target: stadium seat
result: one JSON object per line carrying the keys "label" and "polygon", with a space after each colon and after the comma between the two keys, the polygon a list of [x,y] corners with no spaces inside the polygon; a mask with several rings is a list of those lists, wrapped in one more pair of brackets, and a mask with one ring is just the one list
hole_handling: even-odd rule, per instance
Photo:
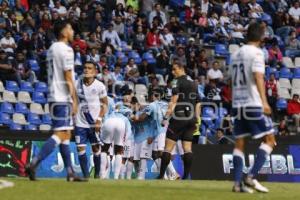
{"label": "stadium seat", "polygon": [[216,44],[215,47],[215,52],[216,56],[228,56],[229,54],[229,53],[225,45],[223,44]]}
{"label": "stadium seat", "polygon": [[48,87],[46,83],[44,82],[39,82],[35,83],[35,90],[36,92],[40,92],[47,93],[48,91]]}
{"label": "stadium seat", "polygon": [[40,115],[43,115],[44,113],[44,111],[42,105],[38,103],[31,103],[30,106],[30,112],[33,113]]}
{"label": "stadium seat", "polygon": [[51,125],[52,123],[51,117],[50,114],[46,114],[42,116],[42,123],[45,124]]}
{"label": "stadium seat", "polygon": [[128,56],[129,58],[133,58],[134,59],[136,64],[140,64],[142,61],[141,57],[140,57],[139,53],[136,52],[136,51],[133,51],[129,52]]}
{"label": "stadium seat", "polygon": [[132,89],[130,90],[134,91],[135,85],[133,82],[129,81],[128,82],[127,80],[126,85],[128,85],[129,89]]}
{"label": "stadium seat", "polygon": [[278,94],[280,98],[288,99],[292,98],[291,97],[289,90],[285,88],[279,88],[278,90]]}
{"label": "stadium seat", "polygon": [[279,73],[279,78],[285,78],[289,79],[292,78],[292,74],[289,68],[282,68]]}
{"label": "stadium seat", "polygon": [[38,115],[34,113],[29,113],[27,117],[27,120],[30,124],[39,125],[41,124],[41,121]]}
{"label": "stadium seat", "polygon": [[163,76],[160,74],[156,74],[156,76],[158,79],[159,83],[157,83],[161,86],[166,86],[166,82],[164,80]]}
{"label": "stadium seat", "polygon": [[261,20],[266,22],[267,24],[267,25],[271,26],[273,21],[271,16],[270,15],[266,13],[262,13],[261,18]]}
{"label": "stadium seat", "polygon": [[288,68],[295,68],[295,66],[291,58],[289,57],[283,57],[283,64]]}
{"label": "stadium seat", "polygon": [[13,81],[6,81],[6,87],[5,87],[7,91],[18,92],[19,90],[19,88],[17,82]]}
{"label": "stadium seat", "polygon": [[39,126],[39,130],[42,131],[47,131],[51,130],[51,126],[47,124],[43,124]]}
{"label": "stadium seat", "polygon": [[12,104],[8,102],[2,102],[1,105],[1,112],[4,113],[13,114],[14,113],[14,109]]}
{"label": "stadium seat", "polygon": [[10,127],[10,130],[19,130],[19,131],[23,129],[22,126],[22,125],[15,123],[11,123],[9,127]]}
{"label": "stadium seat", "polygon": [[20,91],[33,92],[34,90],[34,89],[31,83],[29,82],[27,82],[23,81],[20,86]]}
{"label": "stadium seat", "polygon": [[2,81],[0,79],[0,93],[2,93],[5,89]]}
{"label": "stadium seat", "polygon": [[148,95],[148,90],[146,86],[142,84],[136,84],[135,87],[135,93],[138,94],[144,95]]}
{"label": "stadium seat", "polygon": [[31,131],[35,131],[38,130],[37,126],[35,125],[29,124],[25,126],[25,130]]}
{"label": "stadium seat", "polygon": [[3,93],[3,101],[6,101],[12,103],[16,103],[17,101],[16,97],[15,96],[14,92],[5,90]]}
{"label": "stadium seat", "polygon": [[3,102],[2,95],[0,93],[0,103]]}
{"label": "stadium seat", "polygon": [[300,88],[293,88],[291,93],[293,97],[294,94],[300,95]]}
{"label": "stadium seat", "polygon": [[37,61],[38,60],[33,59],[29,59],[31,60],[28,60],[29,67],[30,67],[32,71],[39,71],[40,69],[40,67]]}
{"label": "stadium seat", "polygon": [[120,51],[116,51],[115,56],[118,58],[122,57],[121,58],[125,57],[125,54],[124,53]]}
{"label": "stadium seat", "polygon": [[20,113],[17,113],[13,114],[13,123],[21,124],[22,125],[26,125],[27,123],[26,119],[24,115]]}
{"label": "stadium seat", "polygon": [[9,114],[5,113],[1,113],[0,111],[0,124],[9,125],[11,123],[11,119]]}
{"label": "stadium seat", "polygon": [[47,103],[47,100],[44,94],[45,93],[39,92],[33,92],[33,94],[32,98],[33,98],[32,100],[36,103],[44,104]]}
{"label": "stadium seat", "polygon": [[276,108],[279,110],[285,110],[287,107],[287,101],[288,100],[281,98],[277,100],[276,104]]}
{"label": "stadium seat", "polygon": [[20,102],[27,103],[28,104],[32,102],[31,98],[29,93],[24,91],[20,91],[18,94],[18,101]]}
{"label": "stadium seat", "polygon": [[209,107],[204,107],[202,111],[202,120],[211,120],[216,118],[216,116],[213,108]]}
{"label": "stadium seat", "polygon": [[280,88],[284,88],[291,89],[292,87],[289,79],[284,78],[280,78],[279,80],[279,84]]}
{"label": "stadium seat", "polygon": [[137,99],[139,103],[139,104],[144,105],[148,104],[147,103],[145,95],[141,94],[136,94],[135,96]]}
{"label": "stadium seat", "polygon": [[15,105],[15,112],[18,113],[27,114],[29,111],[26,104],[19,102]]}
{"label": "stadium seat", "polygon": [[224,117],[228,115],[228,110],[225,108],[222,107],[218,108],[218,116],[223,118]]}
{"label": "stadium seat", "polygon": [[294,68],[293,78],[296,79],[300,79],[300,67],[295,69]]}
{"label": "stadium seat", "polygon": [[292,88],[295,89],[297,88],[300,89],[300,79],[293,79],[292,82]]}
{"label": "stadium seat", "polygon": [[50,110],[48,102],[46,105],[45,103],[44,110],[45,115],[46,114],[50,113]]}
{"label": "stadium seat", "polygon": [[230,44],[229,47],[229,53],[232,54],[238,50],[239,50],[240,46],[239,48],[239,45],[235,44]]}
{"label": "stadium seat", "polygon": [[295,60],[295,67],[298,68],[300,67],[300,57],[296,57]]}

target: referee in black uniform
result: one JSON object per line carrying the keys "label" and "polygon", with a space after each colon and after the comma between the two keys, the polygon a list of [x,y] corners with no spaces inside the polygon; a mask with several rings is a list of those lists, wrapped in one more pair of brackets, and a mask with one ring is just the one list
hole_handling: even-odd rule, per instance
{"label": "referee in black uniform", "polygon": [[162,156],[161,166],[160,173],[158,179],[163,179],[166,169],[171,159],[171,153],[176,144],[177,140],[182,140],[184,152],[183,160],[184,164],[184,175],[181,179],[187,179],[189,175],[192,163],[192,148],[193,134],[196,129],[197,118],[200,117],[200,104],[197,86],[192,79],[185,74],[185,70],[183,65],[177,61],[175,61],[172,67],[172,73],[174,76],[172,92],[172,96],[169,104],[168,109],[164,118],[163,124],[167,127],[167,122],[169,119],[169,123],[166,136],[166,140],[165,149]]}

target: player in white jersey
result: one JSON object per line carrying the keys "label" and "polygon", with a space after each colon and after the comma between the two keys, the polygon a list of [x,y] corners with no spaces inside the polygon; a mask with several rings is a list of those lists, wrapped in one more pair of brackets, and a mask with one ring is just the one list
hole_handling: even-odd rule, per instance
{"label": "player in white jersey", "polygon": [[[272,151],[276,143],[275,141],[273,125],[270,117],[271,109],[267,101],[264,82],[265,65],[264,60],[264,55],[262,51],[259,47],[264,35],[264,30],[259,23],[253,23],[248,27],[247,36],[248,44],[240,48],[237,52],[232,55],[232,63],[230,67],[231,80],[232,84],[232,106],[235,119],[234,124],[234,132],[236,139],[235,148],[233,152],[234,177],[235,183],[233,189],[234,192],[244,192],[251,193],[254,191],[245,186],[251,187],[260,192],[268,192],[268,189],[262,186],[255,178],[265,162],[267,157]],[[250,135],[255,139],[264,138],[258,150],[254,165],[243,181],[244,149],[244,137]]]}
{"label": "player in white jersey", "polygon": [[52,44],[47,54],[48,81],[49,89],[48,100],[50,104],[50,110],[53,121],[53,129],[54,133],[45,143],[38,155],[35,156],[30,164],[25,168],[30,180],[36,180],[35,171],[40,162],[44,160],[50,153],[54,151],[55,147],[59,146],[67,172],[67,181],[82,181],[82,179],[76,177],[71,163],[70,149],[69,146],[71,135],[71,131],[73,128],[72,116],[76,115],[77,111],[78,103],[76,91],[74,84],[74,55],[73,50],[69,45],[73,40],[74,31],[73,30],[71,24],[66,21],[59,21],[54,26],[54,32],[58,40],[58,41]]}
{"label": "player in white jersey", "polygon": [[100,178],[100,141],[99,137],[102,120],[107,112],[108,106],[107,92],[104,84],[95,78],[97,73],[96,65],[92,62],[86,62],[84,65],[84,76],[78,80],[76,86],[78,92],[79,102],[79,111],[76,116],[75,139],[76,144],[78,153],[79,161],[84,178],[89,178],[88,159],[86,153],[86,149],[87,141],[91,143],[93,154],[94,167],[95,171],[94,178]]}

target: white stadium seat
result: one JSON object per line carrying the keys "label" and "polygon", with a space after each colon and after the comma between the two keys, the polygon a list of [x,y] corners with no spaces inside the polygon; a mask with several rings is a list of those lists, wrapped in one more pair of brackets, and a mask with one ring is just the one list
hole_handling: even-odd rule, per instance
{"label": "white stadium seat", "polygon": [[36,103],[32,103],[30,106],[30,112],[40,115],[43,115],[44,113],[44,111],[41,104]]}
{"label": "white stadium seat", "polygon": [[5,89],[2,81],[0,81],[0,93],[2,93]]}
{"label": "white stadium seat", "polygon": [[292,86],[293,90],[295,88],[300,88],[300,79],[293,79],[292,82]]}
{"label": "white stadium seat", "polygon": [[47,131],[51,130],[51,126],[46,124],[43,124],[39,126],[39,130],[43,131]]}
{"label": "white stadium seat", "polygon": [[22,91],[18,92],[18,101],[24,103],[31,103],[32,101],[29,93],[27,92]]}
{"label": "white stadium seat", "polygon": [[14,123],[22,125],[26,125],[27,123],[26,119],[24,115],[20,113],[17,113],[13,114],[13,121]]}
{"label": "white stadium seat", "polygon": [[9,91],[5,90],[4,89],[3,96],[3,101],[9,102],[12,103],[16,103],[17,101],[16,97],[14,93],[14,92]]}
{"label": "white stadium seat", "polygon": [[295,68],[295,66],[291,58],[289,57],[283,57],[283,64],[288,68]]}
{"label": "white stadium seat", "polygon": [[291,89],[292,87],[289,79],[284,78],[280,78],[279,80],[279,84],[280,88],[284,88]]}
{"label": "white stadium seat", "polygon": [[291,97],[289,90],[286,88],[279,88],[278,90],[278,94],[280,98],[290,99]]}
{"label": "white stadium seat", "polygon": [[296,68],[300,67],[300,57],[296,57],[295,60],[295,67],[298,67]]}
{"label": "white stadium seat", "polygon": [[295,93],[296,94],[300,95],[300,88],[293,88],[292,91],[292,97]]}
{"label": "white stadium seat", "polygon": [[141,94],[148,95],[148,90],[146,86],[142,84],[136,84],[135,87],[135,93],[137,94]]}

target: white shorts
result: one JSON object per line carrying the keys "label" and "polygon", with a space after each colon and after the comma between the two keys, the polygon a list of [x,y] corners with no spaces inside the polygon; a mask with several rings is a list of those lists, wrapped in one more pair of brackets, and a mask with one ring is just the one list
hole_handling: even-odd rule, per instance
{"label": "white shorts", "polygon": [[172,155],[176,155],[176,154],[180,155],[184,155],[184,151],[182,145],[182,141],[180,140],[178,140],[173,150],[172,151]]}
{"label": "white shorts", "polygon": [[130,140],[130,139],[126,141],[124,147],[124,151],[123,158],[127,158],[128,159],[132,157],[134,157],[134,144],[133,140]]}
{"label": "white shorts", "polygon": [[101,136],[101,140],[106,144],[110,144],[114,143],[114,145],[123,146],[124,146],[125,142],[124,139],[125,141],[126,126],[123,120],[119,118],[115,117],[116,118],[110,118],[105,121],[103,125]]}
{"label": "white shorts", "polygon": [[155,151],[163,151],[165,147],[166,133],[162,133],[158,135],[155,139],[153,143],[152,150]]}
{"label": "white shorts", "polygon": [[152,144],[149,145],[147,142],[147,140],[144,141],[140,143],[135,143],[134,146],[134,160],[140,160],[142,158],[147,159],[151,159],[152,155]]}

